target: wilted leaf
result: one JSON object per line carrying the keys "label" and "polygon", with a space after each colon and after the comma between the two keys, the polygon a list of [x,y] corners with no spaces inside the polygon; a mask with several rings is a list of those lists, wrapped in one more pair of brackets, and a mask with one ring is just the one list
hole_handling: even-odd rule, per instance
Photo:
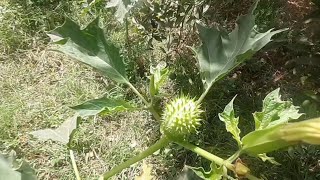
{"label": "wilted leaf", "polygon": [[233,137],[237,142],[239,146],[241,146],[240,133],[241,132],[239,128],[238,129],[239,117],[235,117],[235,115],[233,107],[233,103],[236,96],[226,105],[226,106],[223,112],[221,113],[219,113],[219,119],[225,123],[226,129],[229,132],[233,135]]}
{"label": "wilted leaf", "polygon": [[223,174],[223,168],[221,167],[218,168],[216,164],[213,161],[210,166],[211,167],[210,171],[206,171],[201,167],[192,167],[188,166],[188,168],[192,169],[197,176],[205,180],[220,180],[222,178]]}
{"label": "wilted leaf", "polygon": [[235,29],[231,33],[227,33],[226,31],[218,29],[217,27],[209,28],[205,27],[201,25],[198,25],[199,34],[202,41],[202,46],[196,50],[196,55],[199,62],[201,75],[206,89],[210,88],[213,84],[247,59],[251,58],[254,53],[259,50],[272,40],[270,40],[272,36],[285,30],[272,31],[272,29],[264,33],[257,33],[254,28],[255,24],[255,16],[253,15],[253,11],[257,5],[256,2],[248,15],[242,16],[238,19]]}
{"label": "wilted leaf", "polygon": [[106,97],[102,97],[102,98],[90,100],[82,104],[72,107],[71,108],[75,110],[78,114],[78,115],[82,117],[96,115],[100,113],[103,114],[107,114],[123,111],[135,108],[128,103],[123,100],[110,99]]}
{"label": "wilted leaf", "polygon": [[79,117],[77,116],[73,116],[61,124],[58,128],[54,129],[45,129],[31,132],[30,134],[39,139],[45,141],[50,139],[56,141],[60,142],[64,144],[68,144],[70,139],[71,139],[72,132],[77,128],[78,124]]}
{"label": "wilted leaf", "polygon": [[69,56],[94,68],[99,71],[104,75],[120,83],[128,83],[126,76],[125,67],[118,48],[117,48],[110,42],[105,39],[103,31],[98,25],[98,18],[91,22],[86,28],[82,29],[74,22],[67,18],[65,22],[62,26],[57,28],[49,33],[48,35],[58,46],[57,50]]}
{"label": "wilted leaf", "polygon": [[150,69],[152,75],[150,76],[150,80],[149,89],[151,96],[153,96],[159,93],[159,91],[160,87],[164,84],[168,77],[169,71],[170,70],[166,69],[166,63],[164,62],[160,63],[154,68],[152,66]]}
{"label": "wilted leaf", "polygon": [[263,101],[263,107],[261,112],[257,112],[253,113],[254,118],[255,122],[255,129],[258,130],[266,128],[275,126],[275,125],[287,123],[289,121],[293,119],[298,119],[302,114],[297,112],[299,111],[297,106],[292,105],[292,101],[282,101],[279,93],[280,89],[278,88],[267,95]]}
{"label": "wilted leaf", "polygon": [[35,173],[35,172],[29,164],[24,161],[23,161],[20,163],[15,160],[15,157],[9,157],[10,160],[6,159],[3,155],[0,154],[0,179],[7,180],[35,180],[37,179]]}

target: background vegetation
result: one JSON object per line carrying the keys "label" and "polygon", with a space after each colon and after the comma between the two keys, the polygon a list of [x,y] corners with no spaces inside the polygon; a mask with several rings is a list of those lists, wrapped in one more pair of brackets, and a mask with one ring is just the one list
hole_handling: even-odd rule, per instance
{"label": "background vegetation", "polygon": [[[0,152],[7,153],[14,150],[20,158],[26,159],[37,171],[38,179],[74,179],[67,149],[54,142],[39,142],[27,134],[33,130],[56,127],[73,113],[68,107],[105,94],[109,97],[125,97],[134,103],[137,101],[131,92],[124,91],[116,84],[102,77],[84,65],[76,63],[63,55],[50,51],[49,40],[45,32],[63,23],[65,15],[84,26],[97,16],[101,16],[101,25],[112,41],[124,49],[122,53],[127,64],[130,81],[137,85],[144,84],[149,73],[149,66],[164,60],[171,69],[170,80],[164,89],[170,95],[183,93],[198,97],[202,88],[198,73],[196,62],[189,47],[199,44],[194,23],[198,19],[209,25],[218,24],[225,29],[232,29],[238,16],[247,12],[253,1],[249,0],[233,1],[181,1],[177,3],[168,0],[156,1],[149,3],[138,3],[130,11],[129,15],[123,19],[117,16],[117,8],[106,8],[107,1],[30,0],[26,1],[2,0],[0,6]],[[217,116],[234,95],[239,94],[235,102],[237,113],[244,118],[240,120],[241,128],[249,132],[253,127],[251,113],[260,108],[263,97],[274,88],[281,87],[284,99],[293,99],[295,105],[301,106],[301,112],[305,113],[304,118],[318,117],[320,113],[320,79],[319,68],[320,64],[319,1],[299,0],[261,0],[256,11],[257,17],[256,23],[261,29],[280,28],[290,28],[287,32],[279,36],[267,47],[262,50],[243,66],[237,69],[211,90],[204,104],[207,120],[197,139],[199,145],[226,158],[236,148],[231,141],[230,135],[224,131],[224,126]],[[140,112],[132,112],[124,114],[120,113],[115,116],[97,117],[89,119],[81,124],[71,145],[77,149],[76,156],[79,168],[84,179],[92,179],[153,143],[158,135],[156,124],[148,113]],[[281,165],[274,165],[253,160],[248,157],[242,161],[254,167],[255,173],[270,179],[320,179],[320,148],[302,145],[285,151],[272,154]],[[172,179],[183,178],[183,165],[195,165],[210,166],[195,155],[173,145],[156,156],[149,158],[146,163],[153,167],[153,173],[156,179]],[[141,163],[122,172],[117,179],[131,179],[141,173]]]}

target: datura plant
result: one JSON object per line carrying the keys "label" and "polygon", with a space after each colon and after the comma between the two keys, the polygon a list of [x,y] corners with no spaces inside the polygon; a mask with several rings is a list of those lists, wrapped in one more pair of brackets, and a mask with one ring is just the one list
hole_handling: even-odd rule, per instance
{"label": "datura plant", "polygon": [[[238,150],[229,159],[224,159],[189,142],[189,136],[198,132],[205,113],[201,108],[201,103],[215,82],[223,78],[231,71],[250,58],[258,51],[271,41],[272,36],[285,30],[271,30],[263,33],[258,33],[255,28],[255,17],[253,12],[257,4],[256,2],[248,14],[239,17],[234,30],[230,33],[217,27],[207,27],[201,24],[197,24],[202,45],[193,50],[198,61],[200,74],[203,81],[204,91],[200,97],[179,96],[175,98],[165,106],[162,114],[158,113],[154,98],[161,94],[160,88],[168,76],[169,71],[165,65],[159,65],[151,69],[148,94],[141,94],[127,78],[125,65],[117,47],[104,37],[103,30],[99,27],[97,18],[82,30],[78,25],[69,19],[61,26],[49,33],[50,38],[56,45],[56,50],[92,67],[103,75],[131,89],[141,100],[141,107],[136,107],[124,100],[105,97],[88,101],[76,106],[72,107],[76,112],[75,116],[67,120],[57,129],[45,129],[32,132],[32,135],[43,140],[51,139],[68,145],[72,136],[82,117],[139,109],[145,109],[151,112],[154,118],[161,124],[160,129],[162,135],[159,140],[144,151],[113,168],[109,171],[101,175],[100,179],[108,179],[135,163],[142,160],[170,143],[175,143],[201,156],[211,162],[211,169],[208,173],[201,167],[190,167],[198,176],[204,179],[216,179],[227,178],[232,175],[240,178],[259,179],[251,174],[250,168],[240,161],[240,155],[245,154],[270,160],[266,153],[297,144],[302,142],[316,145],[320,145],[320,118],[298,122],[289,122],[302,116],[291,102],[281,100],[278,88],[267,95],[263,102],[262,111],[253,113],[255,124],[255,130],[240,138],[239,117],[235,116],[233,105],[234,97],[231,101],[219,115],[220,120],[224,122],[227,131],[231,133],[238,146]],[[77,180],[81,178],[73,154],[72,147],[68,146],[73,167]]]}

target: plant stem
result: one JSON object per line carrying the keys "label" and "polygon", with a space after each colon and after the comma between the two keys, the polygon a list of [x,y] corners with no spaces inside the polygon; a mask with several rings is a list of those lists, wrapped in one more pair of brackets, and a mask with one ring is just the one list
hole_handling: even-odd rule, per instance
{"label": "plant stem", "polygon": [[150,104],[148,102],[138,90],[129,82],[127,82],[127,84],[139,98],[143,101],[146,106],[148,106],[149,111],[151,112],[156,120],[159,121],[161,120],[160,116],[153,107],[152,104],[150,107]]}
{"label": "plant stem", "polygon": [[231,163],[237,159],[240,155],[242,151],[240,150],[239,150],[232,155],[232,156],[227,159],[230,163]]}
{"label": "plant stem", "polygon": [[133,164],[147,157],[163,147],[167,146],[170,142],[170,140],[166,137],[164,136],[160,139],[154,144],[147,149],[136,156],[126,161],[112,169],[108,172],[104,173],[100,178],[100,180],[104,179],[105,180],[120,172],[124,169],[129,167]]}
{"label": "plant stem", "polygon": [[175,142],[183,147],[190,150],[207,159],[214,162],[218,165],[220,166],[224,166],[228,168],[230,170],[234,171],[234,165],[227,161],[221,158],[210,153],[205,150],[190,143],[185,141],[183,142]]}
{"label": "plant stem", "polygon": [[198,98],[197,102],[199,105],[203,100],[209,91],[213,83],[212,83],[206,88],[205,92],[203,92],[199,99]]}
{"label": "plant stem", "polygon": [[74,172],[77,180],[81,180],[80,176],[76,163],[74,155],[73,150],[69,150],[70,154],[70,156]]}

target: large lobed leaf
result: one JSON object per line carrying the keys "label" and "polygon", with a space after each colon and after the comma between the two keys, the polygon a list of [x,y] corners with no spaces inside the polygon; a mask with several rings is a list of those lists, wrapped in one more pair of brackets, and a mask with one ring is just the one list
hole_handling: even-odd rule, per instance
{"label": "large lobed leaf", "polygon": [[90,116],[100,114],[106,114],[123,111],[131,109],[134,109],[134,107],[128,103],[123,100],[121,100],[111,99],[106,97],[102,97],[102,98],[90,100],[82,104],[72,107],[71,108],[75,110],[79,115],[80,116],[84,117],[86,116]]}
{"label": "large lobed leaf", "polygon": [[239,65],[246,60],[252,57],[252,55],[266,45],[270,41],[272,36],[285,30],[272,31],[272,29],[264,33],[257,33],[254,28],[255,24],[255,16],[252,14],[257,4],[256,2],[248,15],[241,16],[238,20],[235,29],[231,33],[221,30],[217,27],[208,28],[198,24],[198,28],[202,44],[196,51],[196,55],[199,62],[201,76],[203,80],[205,88],[207,89],[211,87],[213,83],[214,83],[224,76],[233,69]]}
{"label": "large lobed leaf", "polygon": [[281,124],[287,123],[288,121],[294,119],[298,119],[302,114],[297,111],[299,111],[297,106],[292,105],[292,101],[282,101],[279,93],[280,89],[278,88],[267,95],[263,101],[263,107],[261,112],[255,112],[253,115],[255,122],[255,129],[258,130],[263,129]]}
{"label": "large lobed leaf", "polygon": [[233,107],[233,103],[236,96],[226,105],[226,106],[223,112],[221,113],[219,113],[219,119],[225,123],[226,129],[229,132],[233,135],[233,137],[237,142],[239,146],[241,146],[240,133],[241,132],[239,128],[238,129],[239,117],[235,117],[235,115]]}
{"label": "large lobed leaf", "polygon": [[10,153],[9,158],[5,158],[4,156],[0,154],[0,179],[3,180],[36,180],[37,178],[35,174],[35,172],[30,165],[26,162],[25,161],[19,162],[15,159],[16,154],[15,153]]}
{"label": "large lobed leaf", "polygon": [[105,39],[103,31],[98,25],[98,18],[91,22],[88,26],[83,29],[79,29],[81,27],[71,20],[67,18],[65,22],[62,26],[57,28],[49,33],[47,34],[55,43],[59,45],[56,50],[61,52],[69,56],[94,68],[99,71],[104,75],[120,83],[128,83],[125,70],[125,66],[119,52],[119,49],[110,42]]}
{"label": "large lobed leaf", "polygon": [[59,142],[64,144],[68,144],[70,140],[74,130],[76,129],[79,123],[79,117],[77,116],[73,116],[61,124],[58,128],[54,129],[46,129],[34,131],[30,133],[30,134],[39,139],[44,141],[49,140],[51,140]]}

